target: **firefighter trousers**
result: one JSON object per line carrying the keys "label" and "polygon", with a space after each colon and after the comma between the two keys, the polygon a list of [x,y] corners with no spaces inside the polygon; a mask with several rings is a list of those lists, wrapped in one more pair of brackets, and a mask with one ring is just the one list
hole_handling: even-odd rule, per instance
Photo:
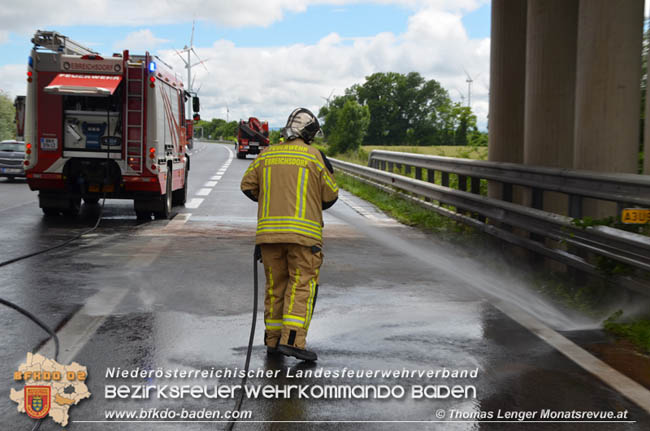
{"label": "firefighter trousers", "polygon": [[301,349],[305,349],[306,337],[312,317],[317,297],[319,272],[323,258],[320,248],[288,243],[279,243],[275,244],[261,244],[262,258],[266,275],[265,296],[265,345],[274,347],[280,344],[292,346]]}

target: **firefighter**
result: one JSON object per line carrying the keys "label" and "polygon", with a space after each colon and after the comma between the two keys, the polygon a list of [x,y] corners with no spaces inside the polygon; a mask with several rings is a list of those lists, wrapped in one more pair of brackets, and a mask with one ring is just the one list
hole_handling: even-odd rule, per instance
{"label": "firefighter", "polygon": [[333,169],[324,154],[310,145],[320,128],[318,119],[306,108],[298,108],[291,113],[282,134],[286,141],[267,148],[253,161],[245,173],[241,183],[241,190],[252,200],[258,202],[258,219],[255,244],[260,246],[266,276],[265,299],[265,344],[269,354],[279,353],[308,361],[316,361],[317,354],[306,349],[306,338],[316,303],[318,291],[319,271],[323,260],[322,245],[322,211],[332,206],[338,198],[338,188],[332,176]]}

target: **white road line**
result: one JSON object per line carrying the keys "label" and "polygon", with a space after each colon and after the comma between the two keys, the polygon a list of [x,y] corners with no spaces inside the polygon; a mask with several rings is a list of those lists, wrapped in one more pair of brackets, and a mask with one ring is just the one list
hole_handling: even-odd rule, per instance
{"label": "white road line", "polygon": [[205,196],[209,195],[212,190],[211,188],[200,188],[196,193],[197,196]]}
{"label": "white road line", "polygon": [[185,224],[190,218],[192,215],[192,213],[178,213],[167,225],[163,230],[168,230],[178,228]]}
{"label": "white road line", "polygon": [[585,370],[597,377],[650,414],[650,391],[638,383],[613,368],[541,322],[523,310],[506,304],[502,302],[490,301],[501,311],[553,347]]}
{"label": "white road line", "polygon": [[217,185],[217,181],[209,181],[204,184],[204,187],[213,187]]}
{"label": "white road line", "polygon": [[[68,364],[72,361],[116,307],[121,302],[128,292],[128,289],[113,289],[105,288],[100,291],[88,299],[85,305],[56,333],[60,343],[61,350],[59,353],[58,362],[62,364]],[[40,348],[36,353],[40,353],[49,357],[53,357],[54,351],[54,343],[51,338],[47,343]]]}
{"label": "white road line", "polygon": [[190,201],[186,202],[185,207],[186,208],[195,209],[199,207],[204,200],[203,198],[192,198]]}
{"label": "white road line", "polygon": [[221,179],[222,177],[222,175],[216,175],[212,177],[211,176],[211,180],[213,180],[217,181]]}

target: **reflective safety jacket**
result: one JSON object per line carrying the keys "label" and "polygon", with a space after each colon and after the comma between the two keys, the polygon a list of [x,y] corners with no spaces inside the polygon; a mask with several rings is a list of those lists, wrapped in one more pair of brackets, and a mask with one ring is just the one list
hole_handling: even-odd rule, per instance
{"label": "reflective safety jacket", "polygon": [[307,246],[322,245],[322,210],[332,205],[338,199],[338,188],[330,171],[331,167],[323,154],[317,149],[308,145],[299,138],[283,143],[272,145],[260,153],[246,171],[241,183],[241,190],[250,198],[258,202],[258,221],[256,235],[256,244],[269,243],[293,243]]}

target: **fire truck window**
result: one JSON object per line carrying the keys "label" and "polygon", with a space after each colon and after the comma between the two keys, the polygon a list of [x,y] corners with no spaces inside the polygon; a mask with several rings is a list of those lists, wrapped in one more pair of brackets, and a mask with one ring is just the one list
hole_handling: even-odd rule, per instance
{"label": "fire truck window", "polygon": [[121,95],[125,85],[123,80],[120,84],[112,96],[106,97],[77,96],[67,95],[63,95],[63,106],[64,110],[81,111],[102,111],[121,112]]}

